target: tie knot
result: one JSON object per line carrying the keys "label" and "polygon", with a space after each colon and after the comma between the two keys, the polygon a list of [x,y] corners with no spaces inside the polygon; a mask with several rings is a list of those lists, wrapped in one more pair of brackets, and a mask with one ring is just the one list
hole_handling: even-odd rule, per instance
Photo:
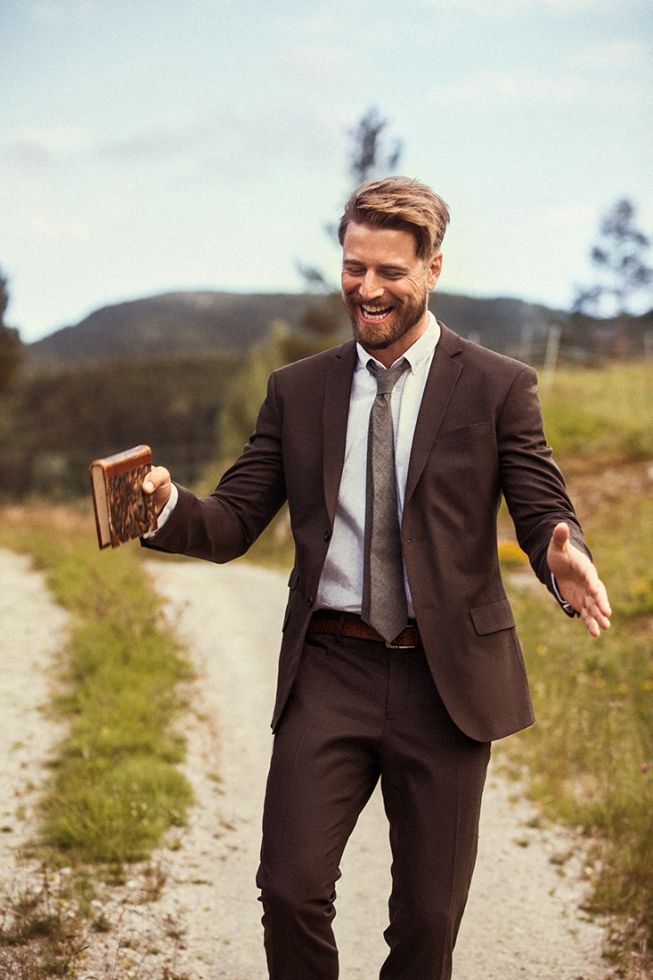
{"label": "tie knot", "polygon": [[392,367],[384,370],[379,368],[376,362],[371,359],[367,362],[367,367],[371,374],[376,378],[378,395],[390,394],[400,377],[409,367],[409,362],[403,357],[399,362]]}

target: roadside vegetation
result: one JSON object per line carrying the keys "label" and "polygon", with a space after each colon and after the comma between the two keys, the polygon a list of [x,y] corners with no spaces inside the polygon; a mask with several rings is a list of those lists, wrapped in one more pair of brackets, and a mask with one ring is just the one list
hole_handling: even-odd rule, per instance
{"label": "roadside vegetation", "polygon": [[[5,897],[5,916],[0,922],[0,943],[5,958],[13,950],[12,977],[70,976],[83,947],[82,930],[107,928],[93,903],[92,878],[122,881],[127,863],[146,860],[168,829],[184,824],[191,797],[190,786],[177,767],[184,757],[184,741],[177,721],[184,706],[179,684],[190,675],[189,667],[160,618],[159,602],[143,576],[137,546],[99,553],[89,517],[71,509],[38,507],[7,510],[3,516],[0,545],[30,554],[45,573],[54,597],[71,613],[72,631],[59,663],[61,689],[52,709],[68,721],[67,732],[51,763],[51,778],[40,799],[40,825],[33,853],[42,863],[42,878],[14,896]],[[58,871],[65,866],[70,872],[62,877]]]}
{"label": "roadside vegetation", "polygon": [[501,758],[527,779],[530,791],[545,815],[581,830],[589,844],[592,897],[589,908],[612,917],[612,943],[608,953],[624,976],[648,976],[653,964],[653,643],[653,444],[652,365],[641,363],[595,371],[580,370],[559,372],[543,398],[548,437],[564,470],[601,575],[608,588],[613,608],[612,629],[595,642],[579,625],[558,614],[544,591],[532,589],[532,576],[514,575],[515,561],[505,561],[511,595],[526,656],[537,718],[536,726],[500,745]]}
{"label": "roadside vegetation", "polygon": [[601,467],[609,463],[622,463],[653,458],[653,401],[652,397],[653,367],[650,359],[630,363],[614,362],[597,369],[565,369],[557,371],[552,379],[543,376],[541,380],[541,396],[547,435],[557,457],[567,475],[588,471],[600,479]]}

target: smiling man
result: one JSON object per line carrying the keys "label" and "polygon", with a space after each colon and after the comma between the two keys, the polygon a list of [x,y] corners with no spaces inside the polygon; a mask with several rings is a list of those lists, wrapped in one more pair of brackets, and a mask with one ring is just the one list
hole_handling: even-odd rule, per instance
{"label": "smiling man", "polygon": [[417,243],[412,233],[402,228],[371,227],[354,221],[347,221],[341,231],[343,242],[342,286],[344,302],[351,318],[355,340],[369,351],[374,350],[378,360],[387,367],[417,340],[424,331],[428,317],[428,294],[439,279],[443,256],[439,250],[425,259],[416,254]]}
{"label": "smiling man", "polygon": [[386,957],[381,980],[449,980],[453,950],[475,863],[480,805],[491,741],[532,724],[533,716],[521,651],[498,563],[496,517],[502,494],[535,572],[564,613],[580,616],[592,637],[609,627],[610,607],[543,431],[533,369],[464,340],[428,312],[428,297],[442,270],[441,245],[450,214],[441,198],[417,180],[397,177],[362,184],[349,199],[340,223],[343,299],[351,318],[354,338],[340,347],[282,368],[271,376],[255,430],[243,452],[210,496],[200,499],[174,483],[165,467],[155,467],[143,483],[159,510],[159,527],[146,545],[223,563],[245,552],[287,499],[297,554],[290,577],[272,725],[275,735],[265,801],[259,882],[269,974],[272,980],[336,980],[339,959],[331,925],[341,856],[358,817],[378,782],[383,794],[393,856]]}

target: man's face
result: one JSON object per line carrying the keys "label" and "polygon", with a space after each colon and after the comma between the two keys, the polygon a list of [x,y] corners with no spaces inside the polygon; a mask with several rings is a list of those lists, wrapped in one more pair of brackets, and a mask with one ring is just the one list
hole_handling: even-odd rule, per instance
{"label": "man's face", "polygon": [[430,260],[417,258],[413,234],[403,229],[381,228],[350,222],[344,237],[341,281],[343,300],[352,322],[354,337],[367,351],[374,352],[382,363],[391,363],[411,346],[426,328],[428,294],[438,280],[443,257],[439,253]]}

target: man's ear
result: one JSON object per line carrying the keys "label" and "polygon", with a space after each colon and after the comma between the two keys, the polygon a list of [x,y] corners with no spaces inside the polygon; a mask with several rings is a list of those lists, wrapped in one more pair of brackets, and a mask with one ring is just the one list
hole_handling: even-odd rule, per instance
{"label": "man's ear", "polygon": [[428,270],[427,281],[429,290],[433,289],[438,281],[439,280],[442,268],[443,256],[439,250],[430,260],[428,266]]}

